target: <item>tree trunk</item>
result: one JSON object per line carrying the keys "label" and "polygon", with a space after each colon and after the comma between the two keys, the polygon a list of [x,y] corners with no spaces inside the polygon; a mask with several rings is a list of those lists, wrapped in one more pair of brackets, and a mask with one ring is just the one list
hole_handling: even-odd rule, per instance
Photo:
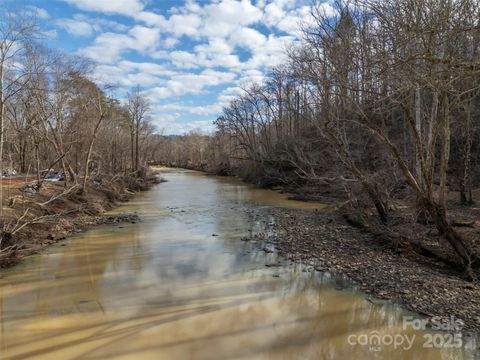
{"label": "tree trunk", "polygon": [[132,126],[130,135],[131,147],[131,167],[132,171],[135,171],[135,164],[134,147],[134,135],[133,124]]}
{"label": "tree trunk", "polygon": [[139,124],[137,121],[135,132],[135,167],[134,171],[137,172],[138,172],[139,166]]}
{"label": "tree trunk", "polygon": [[443,114],[442,139],[441,153],[440,166],[440,172],[439,174],[440,178],[439,201],[440,205],[446,210],[447,194],[447,172],[450,153],[450,118],[448,96],[445,95],[444,108]]}
{"label": "tree trunk", "polygon": [[[460,181],[460,200],[461,204],[465,205],[469,205],[473,204],[471,185],[471,159],[472,137],[473,139],[472,130],[471,101],[466,107],[466,112],[465,137],[463,149],[463,172]],[[467,191],[469,195],[468,200],[466,195]]]}
{"label": "tree trunk", "polygon": [[472,266],[478,263],[478,258],[472,251],[458,232],[456,232],[448,221],[445,209],[440,205],[428,199],[423,199],[425,208],[431,216],[440,235],[446,239],[460,259],[464,268],[467,277],[471,279],[473,277],[472,270]]}
{"label": "tree trunk", "polygon": [[37,142],[35,144],[35,153],[36,165],[36,169],[37,183],[40,184],[40,161],[39,150],[39,146]]}
{"label": "tree trunk", "polygon": [[[415,130],[421,139],[422,133],[422,128],[421,105],[421,94],[420,87],[417,83],[415,90]],[[415,162],[416,178],[420,181],[423,177],[421,167],[421,157],[424,155],[420,153],[420,149],[418,145],[419,144],[415,144]]]}
{"label": "tree trunk", "polygon": [[88,149],[85,162],[85,165],[83,181],[82,185],[81,192],[83,195],[85,193],[87,180],[88,176],[88,169],[91,155],[94,143],[97,136],[98,130],[102,121],[104,116],[102,114],[96,124],[93,133]]}
{"label": "tree trunk", "polygon": [[373,203],[376,209],[380,219],[383,224],[387,224],[388,220],[388,215],[387,208],[384,202],[382,201],[377,189],[374,187],[369,183],[365,181],[361,180],[362,185],[369,197]]}

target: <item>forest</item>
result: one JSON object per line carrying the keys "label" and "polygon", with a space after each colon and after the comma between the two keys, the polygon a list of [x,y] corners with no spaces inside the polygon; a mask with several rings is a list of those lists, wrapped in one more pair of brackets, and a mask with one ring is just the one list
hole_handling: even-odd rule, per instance
{"label": "forest", "polygon": [[441,247],[455,254],[443,255],[443,259],[454,257],[469,279],[480,264],[477,236],[465,235],[461,229],[474,223],[451,217],[451,208],[465,215],[474,206],[479,182],[480,72],[480,3],[475,0],[446,1],[392,0],[335,1],[336,17],[328,16],[320,5],[311,7],[314,22],[302,25],[302,40],[298,45],[286,50],[288,61],[270,71],[263,82],[245,86],[239,96],[226,107],[215,122],[216,130],[211,136],[195,132],[183,136],[166,138],[157,160],[170,165],[199,169],[222,175],[235,175],[264,187],[281,187],[299,192],[308,192],[309,196],[326,195],[357,214],[353,222],[394,244],[429,252],[422,243],[423,232],[416,225],[421,224],[435,228],[443,242]]}
{"label": "forest", "polygon": [[3,175],[9,175],[9,171],[14,169],[23,174],[33,174],[41,181],[41,170],[45,169],[44,175],[54,168],[62,168],[68,183],[76,182],[80,173],[85,180],[91,171],[109,173],[139,171],[152,156],[159,139],[149,116],[149,104],[138,86],[132,89],[126,96],[127,100],[123,103],[111,95],[114,89],[108,85],[101,86],[93,77],[93,64],[84,58],[68,55],[46,47],[35,41],[35,35],[39,30],[33,17],[23,17],[9,12],[8,21],[2,22],[0,45],[0,115],[0,126],[2,169]]}

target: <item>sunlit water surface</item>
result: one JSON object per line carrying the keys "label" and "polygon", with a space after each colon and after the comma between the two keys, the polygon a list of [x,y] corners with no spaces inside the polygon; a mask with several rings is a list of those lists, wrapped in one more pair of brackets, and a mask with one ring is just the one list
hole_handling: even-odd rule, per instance
{"label": "sunlit water surface", "polygon": [[[4,271],[0,284],[0,359],[13,359],[302,359],[474,359],[472,344],[464,341],[463,348],[424,348],[425,333],[402,328],[402,309],[387,303],[369,301],[343,280],[324,273],[303,271],[302,267],[292,264],[283,267],[267,266],[277,261],[276,255],[257,250],[260,245],[240,240],[251,233],[262,231],[262,221],[251,214],[251,210],[263,206],[318,208],[319,204],[309,204],[287,200],[286,196],[270,191],[256,189],[233,179],[210,177],[195,172],[175,171],[163,175],[168,181],[147,192],[138,195],[135,200],[119,208],[115,212],[138,212],[143,221],[133,224],[103,225],[50,248],[43,253],[29,258],[17,267]],[[353,344],[360,335],[379,336],[388,343],[386,335],[415,336],[412,348],[382,344],[376,346]]]}

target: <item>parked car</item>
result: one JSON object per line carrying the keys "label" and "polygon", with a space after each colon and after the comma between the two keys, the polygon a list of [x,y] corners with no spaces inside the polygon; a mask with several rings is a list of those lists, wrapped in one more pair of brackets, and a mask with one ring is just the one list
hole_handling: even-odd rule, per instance
{"label": "parked car", "polygon": [[17,171],[15,169],[7,168],[8,169],[4,169],[1,175],[2,178],[6,178],[10,177],[15,176],[17,175]]}
{"label": "parked car", "polygon": [[48,182],[54,182],[65,181],[65,174],[62,172],[59,173],[46,176],[44,180]]}

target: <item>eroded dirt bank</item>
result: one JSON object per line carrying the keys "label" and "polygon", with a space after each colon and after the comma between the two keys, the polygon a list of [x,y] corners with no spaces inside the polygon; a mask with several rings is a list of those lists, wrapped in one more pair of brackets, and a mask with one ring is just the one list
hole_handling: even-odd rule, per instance
{"label": "eroded dirt bank", "polygon": [[440,261],[413,253],[398,254],[399,250],[378,242],[370,234],[364,233],[346,223],[340,214],[333,211],[312,211],[293,209],[264,209],[258,209],[256,217],[267,224],[269,230],[256,238],[263,243],[272,244],[282,256],[294,261],[300,261],[311,265],[310,271],[326,271],[345,274],[360,286],[364,292],[376,298],[389,300],[401,304],[408,309],[429,316],[455,317],[464,321],[466,330],[480,331],[480,285],[478,281],[470,282],[463,280],[460,275]]}
{"label": "eroded dirt bank", "polygon": [[136,192],[149,189],[153,184],[161,180],[153,174],[150,174],[142,178],[127,176],[117,176],[105,178],[100,181],[88,183],[85,193],[81,194],[76,187],[69,192],[63,183],[44,183],[39,192],[22,190],[20,186],[16,186],[8,190],[7,206],[4,207],[2,240],[0,244],[0,268],[13,266],[26,256],[38,252],[45,247],[65,239],[68,235],[81,232],[95,225],[119,222],[135,222],[139,220],[137,214],[126,214],[111,216],[103,215],[108,211],[131,199]]}

